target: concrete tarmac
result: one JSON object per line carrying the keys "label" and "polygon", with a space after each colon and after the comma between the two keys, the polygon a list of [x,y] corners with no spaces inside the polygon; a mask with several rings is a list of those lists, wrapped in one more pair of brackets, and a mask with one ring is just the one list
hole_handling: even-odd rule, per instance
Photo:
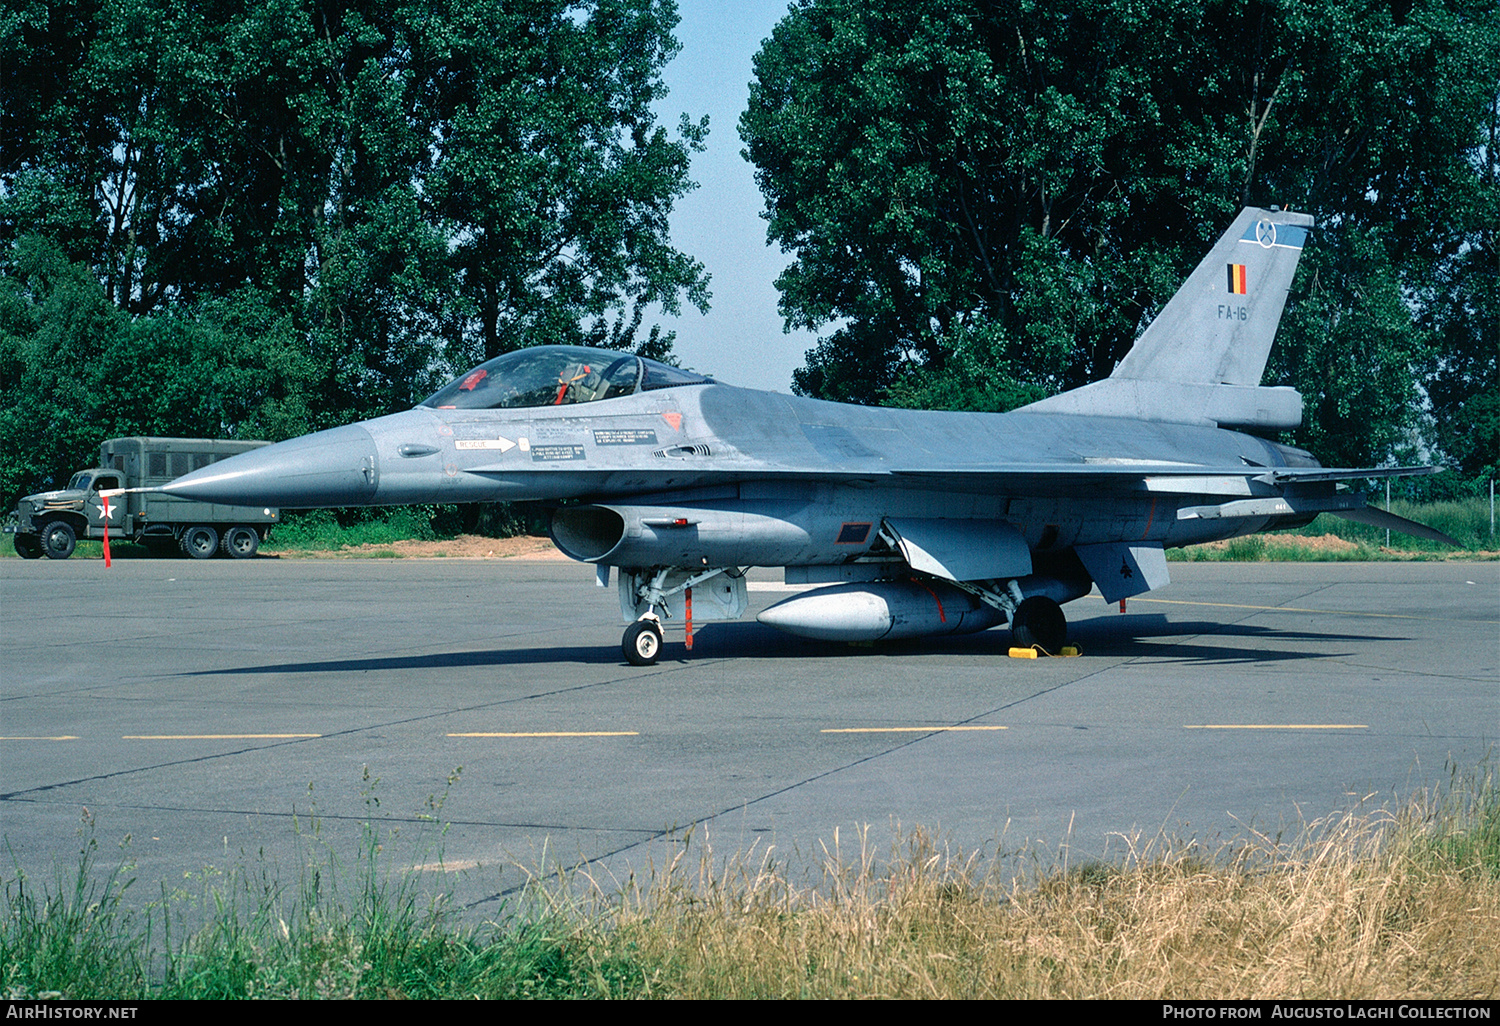
{"label": "concrete tarmac", "polygon": [[482,909],[537,870],[589,861],[606,880],[672,857],[688,837],[721,855],[773,846],[778,857],[817,859],[836,834],[846,854],[861,836],[879,850],[919,826],[952,847],[992,854],[1029,846],[1042,857],[1111,857],[1162,834],[1214,844],[1256,831],[1271,835],[1344,810],[1383,806],[1491,760],[1500,727],[1500,563],[1170,564],[1174,583],[1117,611],[1095,595],[1067,607],[1081,658],[1008,659],[1009,631],[875,648],[789,638],[754,622],[753,613],[788,594],[777,572],[752,572],[751,614],[741,623],[702,625],[690,655],[675,631],[658,666],[633,668],[621,659],[616,594],[595,587],[593,567],[563,561],[257,559],[249,561],[0,561],[4,645],[0,663],[0,823],[10,851],[0,875],[70,873],[91,836],[105,865],[128,859],[146,900],[209,874],[271,871],[289,885],[309,862],[354,864],[364,838],[380,845],[386,866],[422,866]]}

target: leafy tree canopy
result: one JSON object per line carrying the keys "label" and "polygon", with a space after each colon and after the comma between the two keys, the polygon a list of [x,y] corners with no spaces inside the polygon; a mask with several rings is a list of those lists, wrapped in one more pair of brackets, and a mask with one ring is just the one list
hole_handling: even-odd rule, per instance
{"label": "leafy tree canopy", "polygon": [[[1296,438],[1339,466],[1378,462],[1411,443],[1425,394],[1438,424],[1457,421],[1469,404],[1495,406],[1500,212],[1494,139],[1500,117],[1500,12],[1490,0],[1281,0],[1274,2],[1071,0],[992,5],[953,0],[801,0],[763,45],[740,131],[767,202],[768,237],[795,257],[777,283],[788,325],[828,330],[794,380],[803,393],[858,402],[1002,410],[1106,375],[1243,205],[1285,205],[1315,213],[1324,229],[1305,259],[1266,382],[1292,384],[1307,396],[1307,418]],[[1497,459],[1440,428],[1437,439],[1471,474]]]}
{"label": "leafy tree canopy", "polygon": [[575,342],[670,355],[671,335],[643,324],[648,308],[707,307],[707,276],[699,263],[671,247],[666,222],[674,201],[689,189],[688,160],[707,135],[707,119],[663,128],[652,110],[665,93],[659,72],[678,50],[672,0],[421,0],[265,0],[183,5],[154,0],[22,0],[0,19],[0,384],[3,395],[0,482],[5,498],[89,461],[100,439],[117,430],[275,438],[412,405],[456,369],[525,345]]}

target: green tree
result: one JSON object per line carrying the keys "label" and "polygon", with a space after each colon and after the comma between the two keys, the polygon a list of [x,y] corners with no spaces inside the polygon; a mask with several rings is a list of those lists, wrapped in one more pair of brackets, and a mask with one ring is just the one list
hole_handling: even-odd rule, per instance
{"label": "green tree", "polygon": [[[67,353],[84,361],[60,372],[93,382],[104,370],[117,408],[150,412],[138,430],[216,435],[253,430],[273,437],[411,406],[459,368],[516,347],[549,342],[584,342],[669,356],[672,336],[646,321],[647,310],[708,304],[704,268],[669,244],[666,221],[708,127],[684,117],[673,133],[657,123],[661,67],[677,53],[672,0],[542,0],[522,5],[492,0],[285,0],[188,6],[156,0],[61,0],[15,4],[0,17],[0,267],[7,279],[9,361],[0,387],[9,408],[38,393],[23,383],[46,376],[44,335],[80,318],[55,308],[64,301],[113,308],[129,326]],[[83,268],[99,290],[42,288],[28,239],[44,240],[58,267]],[[213,391],[244,389],[238,403]],[[14,448],[22,437],[5,433],[0,447]]]}
{"label": "green tree", "polygon": [[1431,403],[1439,446],[1477,486],[1500,475],[1500,93],[1498,89],[1480,131],[1482,144],[1470,154],[1476,174],[1459,177],[1448,186],[1458,195],[1446,213],[1451,219],[1437,255],[1418,290],[1421,322],[1437,340],[1425,369],[1424,384]]}
{"label": "green tree", "polygon": [[314,422],[310,388],[317,375],[287,316],[276,314],[262,295],[250,291],[199,304],[191,314],[175,311],[132,320],[112,304],[88,264],[69,261],[56,242],[29,235],[14,249],[11,272],[0,283],[0,438],[0,494],[6,503],[43,485],[58,486],[74,470],[93,465],[103,438],[140,434],[199,436],[209,424],[216,433],[243,438],[286,437],[308,431]]}
{"label": "green tree", "polygon": [[[804,393],[860,401],[1002,409],[1106,375],[1242,204],[1287,204],[1319,216],[1328,254],[1298,277],[1307,309],[1294,302],[1280,348],[1311,349],[1278,357],[1267,382],[1296,384],[1308,398],[1308,419],[1301,435],[1356,463],[1383,458],[1416,421],[1417,371],[1442,338],[1411,312],[1436,267],[1458,279],[1457,255],[1473,251],[1476,164],[1500,80],[1500,17],[1492,3],[1470,0],[1238,3],[1191,0],[1153,6],[1110,0],[982,5],[956,0],[859,5],[842,0],[804,0],[781,22],[756,58],[756,81],[739,129],[767,200],[768,235],[796,258],[778,282],[787,323],[816,330],[831,327],[795,380]],[[1492,263],[1458,288],[1469,303]]]}
{"label": "green tree", "polygon": [[15,499],[39,486],[61,487],[70,472],[92,462],[101,438],[88,416],[93,409],[88,371],[129,331],[129,319],[109,302],[88,267],[68,261],[57,245],[32,235],[15,248],[12,270],[0,284],[0,440],[0,494],[9,510]]}
{"label": "green tree", "polygon": [[522,346],[542,343],[631,344],[645,307],[657,303],[675,314],[683,296],[704,310],[709,298],[702,266],[669,246],[666,223],[673,202],[687,187],[689,151],[701,148],[708,127],[683,115],[675,141],[655,121],[651,107],[665,93],[657,72],[679,49],[670,32],[677,19],[671,3],[602,2],[583,20],[567,4],[531,5],[454,3],[441,58],[454,73],[433,78],[445,118],[436,130],[436,162],[428,181],[433,205],[451,227],[457,243],[451,264],[472,317],[467,362],[478,362]]}

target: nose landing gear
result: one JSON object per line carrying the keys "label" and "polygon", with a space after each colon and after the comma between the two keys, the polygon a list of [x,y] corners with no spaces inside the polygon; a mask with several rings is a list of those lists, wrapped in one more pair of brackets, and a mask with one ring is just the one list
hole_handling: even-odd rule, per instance
{"label": "nose landing gear", "polygon": [[622,650],[625,658],[631,665],[640,666],[654,665],[659,657],[663,643],[663,635],[660,625],[655,619],[648,618],[635,621],[625,630],[622,642]]}

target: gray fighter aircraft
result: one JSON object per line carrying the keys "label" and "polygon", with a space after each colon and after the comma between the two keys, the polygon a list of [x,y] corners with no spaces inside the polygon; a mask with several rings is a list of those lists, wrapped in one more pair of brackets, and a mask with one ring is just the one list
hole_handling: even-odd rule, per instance
{"label": "gray fighter aircraft", "polygon": [[1304,451],[1233,430],[1294,428],[1301,421],[1302,397],[1292,389],[1259,383],[1312,217],[1278,210],[1246,209],[1106,379],[1005,414],[866,408],[738,388],[633,355],[571,347],[530,347],[488,361],[451,382],[415,409],[282,442],[186,475],[165,487],[172,494],[218,503],[291,508],[510,500],[551,500],[551,538],[565,555],[596,565],[601,587],[617,566],[626,659],[642,666],[658,659],[665,620],[683,623],[690,648],[693,623],[738,618],[747,609],[745,567],[784,566],[786,582],[819,586],[764,610],[760,621],[806,637],[855,641],[972,632],[1009,622],[1017,643],[1056,653],[1067,639],[1062,604],[1098,590],[1112,603],[1168,584],[1167,548],[1305,524],[1321,511],[1455,544],[1435,530],[1366,505],[1362,496],[1338,491],[1340,481],[1430,473],[1435,468],[1327,469]]}

